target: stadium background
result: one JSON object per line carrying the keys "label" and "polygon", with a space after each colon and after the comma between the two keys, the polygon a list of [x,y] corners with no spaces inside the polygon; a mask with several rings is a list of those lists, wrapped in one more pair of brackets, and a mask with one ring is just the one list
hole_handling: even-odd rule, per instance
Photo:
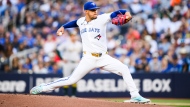
{"label": "stadium background", "polygon": [[[156,82],[155,87],[159,88],[159,84],[168,82],[170,87],[175,87],[174,91],[168,94],[171,97],[177,97],[181,94],[186,98],[190,98],[190,94],[188,91],[190,87],[188,82],[190,69],[190,0],[102,0],[94,0],[100,8],[99,12],[100,14],[114,11],[120,9],[126,9],[132,13],[133,17],[132,21],[123,26],[116,26],[110,23],[109,23],[107,28],[108,44],[108,51],[111,56],[118,59],[128,66],[133,76],[141,81],[147,78],[151,79],[151,84],[156,79],[162,83]],[[0,80],[1,88],[0,92],[13,93],[28,93],[30,88],[34,85],[44,82],[52,81],[54,77],[62,77],[63,68],[62,69],[63,60],[61,57],[62,52],[57,51],[57,47],[68,40],[70,33],[76,33],[80,41],[80,37],[78,29],[68,29],[63,36],[57,36],[56,32],[59,27],[65,23],[83,16],[83,8],[84,0],[5,0],[1,0],[0,3],[0,60]],[[120,78],[112,75],[105,71],[99,69],[95,69],[88,74],[83,80],[90,77],[94,80],[101,77],[101,79],[115,79],[115,81]],[[123,95],[125,97],[130,95],[124,95],[121,91],[120,94],[116,92],[111,94],[109,93],[99,94],[105,97],[119,97],[114,95]],[[166,96],[158,96],[161,95],[168,95],[165,93],[162,94],[155,92],[152,87],[151,93],[146,96],[157,97],[168,97]],[[26,85],[24,91],[20,90],[15,84],[19,87],[25,84]],[[35,78],[43,78],[39,83]],[[159,92],[161,92],[165,85],[161,85],[161,88]],[[95,95],[92,91],[87,94],[90,95]],[[174,96],[174,92],[179,94],[178,96]],[[86,92],[80,94],[83,95],[87,95]],[[20,80],[26,81],[24,83]]]}

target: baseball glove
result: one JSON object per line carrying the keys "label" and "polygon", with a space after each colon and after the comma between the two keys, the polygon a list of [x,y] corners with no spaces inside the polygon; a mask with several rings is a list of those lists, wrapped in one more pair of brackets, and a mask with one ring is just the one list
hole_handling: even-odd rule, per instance
{"label": "baseball glove", "polygon": [[132,18],[132,17],[125,18],[127,17],[126,13],[125,15],[119,14],[114,18],[112,20],[112,24],[119,25],[123,25],[129,22]]}

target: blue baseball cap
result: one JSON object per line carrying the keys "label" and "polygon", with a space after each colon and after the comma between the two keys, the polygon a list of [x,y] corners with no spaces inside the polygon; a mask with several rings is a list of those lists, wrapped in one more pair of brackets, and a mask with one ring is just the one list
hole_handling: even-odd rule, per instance
{"label": "blue baseball cap", "polygon": [[95,3],[93,2],[86,2],[84,5],[84,10],[88,10],[99,9],[101,7],[97,7]]}

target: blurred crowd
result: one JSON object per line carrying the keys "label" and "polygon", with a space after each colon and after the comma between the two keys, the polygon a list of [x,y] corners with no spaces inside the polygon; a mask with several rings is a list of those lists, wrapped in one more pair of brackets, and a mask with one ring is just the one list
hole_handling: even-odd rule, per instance
{"label": "blurred crowd", "polygon": [[[118,59],[129,67],[131,73],[172,73],[170,72],[179,73],[190,73],[190,0],[94,0],[101,8],[98,10],[99,14],[107,13],[115,11],[119,9],[125,9],[131,12],[133,19],[128,24],[121,26],[117,26],[110,23],[107,25],[108,51],[109,55]],[[67,71],[63,71],[63,64],[65,62],[61,54],[65,52],[61,52],[56,48],[70,39],[69,34],[76,34],[79,41],[81,41],[78,29],[73,28],[71,29],[67,29],[62,36],[57,36],[56,32],[59,27],[67,22],[77,19],[83,16],[83,4],[87,1],[83,0],[0,0],[0,72],[13,73],[27,73],[46,74],[50,73],[55,74],[61,74]],[[107,73],[109,72],[98,69],[91,71],[91,73]],[[21,53],[25,51],[29,50],[33,48],[39,49],[36,51]],[[82,50],[81,55],[82,57]]]}

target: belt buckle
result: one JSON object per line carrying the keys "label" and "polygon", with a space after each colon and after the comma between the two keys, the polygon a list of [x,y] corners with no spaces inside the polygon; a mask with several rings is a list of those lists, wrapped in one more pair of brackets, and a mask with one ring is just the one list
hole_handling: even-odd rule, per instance
{"label": "belt buckle", "polygon": [[101,57],[102,55],[102,53],[92,53],[91,52],[92,56],[98,57]]}
{"label": "belt buckle", "polygon": [[102,53],[96,53],[96,57],[101,57],[102,55]]}

